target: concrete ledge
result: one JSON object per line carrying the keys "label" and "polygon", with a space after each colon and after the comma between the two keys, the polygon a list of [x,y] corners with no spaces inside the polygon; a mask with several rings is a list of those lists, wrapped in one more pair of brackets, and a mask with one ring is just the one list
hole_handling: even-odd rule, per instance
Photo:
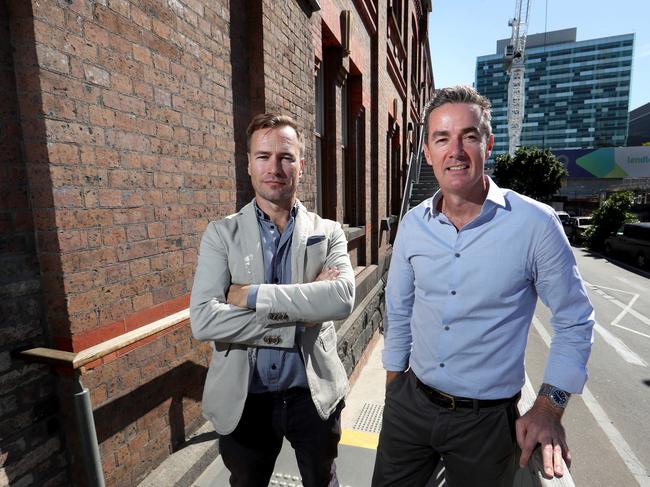
{"label": "concrete ledge", "polygon": [[368,267],[357,276],[357,286],[355,307],[351,315],[345,320],[336,324],[338,339],[338,352],[349,377],[360,362],[367,346],[371,340],[376,330],[383,326],[384,308],[384,285],[378,266],[374,265]]}
{"label": "concrete ledge", "polygon": [[140,483],[137,487],[159,487],[164,486],[191,487],[197,479],[219,455],[217,440],[218,436],[215,432],[211,423],[207,421],[190,436],[182,447],[167,458]]}

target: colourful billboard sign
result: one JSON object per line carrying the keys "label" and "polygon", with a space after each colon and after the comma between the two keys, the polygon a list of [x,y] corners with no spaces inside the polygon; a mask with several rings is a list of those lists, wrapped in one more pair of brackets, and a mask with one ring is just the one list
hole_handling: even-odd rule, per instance
{"label": "colourful billboard sign", "polygon": [[552,151],[569,171],[569,178],[593,178],[616,179],[642,177],[650,177],[650,147],[614,147],[610,148],[559,150]]}

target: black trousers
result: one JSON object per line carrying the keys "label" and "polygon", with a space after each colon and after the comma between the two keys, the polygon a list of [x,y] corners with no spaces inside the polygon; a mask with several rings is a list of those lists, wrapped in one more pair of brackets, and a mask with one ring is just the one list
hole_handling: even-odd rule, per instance
{"label": "black trousers", "polygon": [[248,394],[242,417],[233,433],[220,437],[219,446],[223,462],[230,472],[230,485],[238,487],[267,487],[271,478],[276,460],[280,452],[285,436],[295,451],[296,458],[304,487],[335,487],[339,485],[334,462],[341,434],[340,417],[343,401],[327,420],[322,420],[318,414],[308,390],[300,388],[294,388],[284,392],[256,394]]}
{"label": "black trousers", "polygon": [[459,408],[452,411],[433,404],[422,390],[417,387],[416,377],[410,370],[392,381],[387,387],[384,413],[372,483],[372,487],[401,486],[417,487],[425,486],[442,458],[444,463],[446,484],[450,487],[512,487],[516,467],[515,449],[516,435],[515,431],[516,405],[514,401],[499,405],[475,410],[471,408]]}

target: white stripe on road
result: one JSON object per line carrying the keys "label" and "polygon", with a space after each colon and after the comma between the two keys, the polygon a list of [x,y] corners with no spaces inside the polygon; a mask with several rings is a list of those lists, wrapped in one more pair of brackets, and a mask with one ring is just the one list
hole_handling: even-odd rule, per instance
{"label": "white stripe on road", "polygon": [[612,325],[630,332],[633,333],[637,334],[646,338],[650,339],[650,335],[646,334],[643,333],[633,329],[617,324],[612,323]]}
{"label": "white stripe on road", "polygon": [[[582,394],[582,398],[585,404],[624,462],[641,487],[650,487],[650,478],[646,472],[644,467],[626,441],[586,386],[584,386]],[[545,343],[550,349],[551,338],[541,322],[536,316],[533,316],[533,323],[534,327]]]}
{"label": "white stripe on road", "polygon": [[[627,311],[628,313],[638,319],[646,325],[650,326],[650,318],[649,318],[633,309],[629,308]],[[624,291],[600,286],[597,286],[584,281],[587,286],[593,289],[599,289],[599,288],[612,290],[628,294],[632,294],[634,295],[637,293],[632,293],[628,291]],[[609,300],[611,303],[625,310],[628,306],[615,298],[614,298]]]}
{"label": "white stripe on road", "polygon": [[594,326],[594,330],[600,334],[607,344],[614,348],[615,351],[627,362],[634,365],[638,365],[644,367],[648,367],[647,362],[637,354],[630,349],[625,343],[606,329],[597,323]]}
{"label": "white stripe on road", "polygon": [[632,305],[635,303],[639,296],[639,294],[635,294],[628,304],[626,306],[612,322],[611,324],[613,325],[617,325],[624,316],[632,309]]}

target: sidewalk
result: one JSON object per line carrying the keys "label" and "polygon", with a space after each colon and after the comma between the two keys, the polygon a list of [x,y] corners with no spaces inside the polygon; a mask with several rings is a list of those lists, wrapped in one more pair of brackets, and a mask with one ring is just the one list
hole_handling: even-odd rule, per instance
{"label": "sidewalk", "polygon": [[[341,418],[343,431],[337,462],[337,475],[342,487],[365,487],[370,485],[382,415],[384,399],[385,373],[381,365],[381,351],[383,347],[383,336],[377,334],[370,342],[365,354],[366,362],[360,364],[351,379],[351,386]],[[217,453],[216,436],[210,424],[206,423],[189,439],[185,446],[170,456],[141,483],[138,487],[228,487],[228,473]],[[285,487],[301,487],[299,474],[292,448],[285,442],[277,462],[275,472],[270,484]]]}
{"label": "sidewalk", "polygon": [[[385,390],[385,372],[381,364],[381,352],[383,348],[383,336],[378,334],[370,341],[362,360],[351,377],[351,386],[342,415],[342,434],[337,461],[337,475],[342,487],[366,487],[370,485],[383,410]],[[217,453],[216,436],[210,424],[206,423],[188,441],[182,449],[174,453],[146,478],[138,487],[228,487],[228,473]],[[291,447],[286,441],[277,462],[270,486],[301,487],[300,476]],[[539,474],[540,458],[537,454],[531,461],[530,469],[517,470],[514,485],[521,487],[575,487],[569,473],[562,479],[545,480]],[[520,413],[524,413],[532,404],[536,395],[528,379],[519,404]],[[438,469],[426,487],[441,487],[446,485]]]}

